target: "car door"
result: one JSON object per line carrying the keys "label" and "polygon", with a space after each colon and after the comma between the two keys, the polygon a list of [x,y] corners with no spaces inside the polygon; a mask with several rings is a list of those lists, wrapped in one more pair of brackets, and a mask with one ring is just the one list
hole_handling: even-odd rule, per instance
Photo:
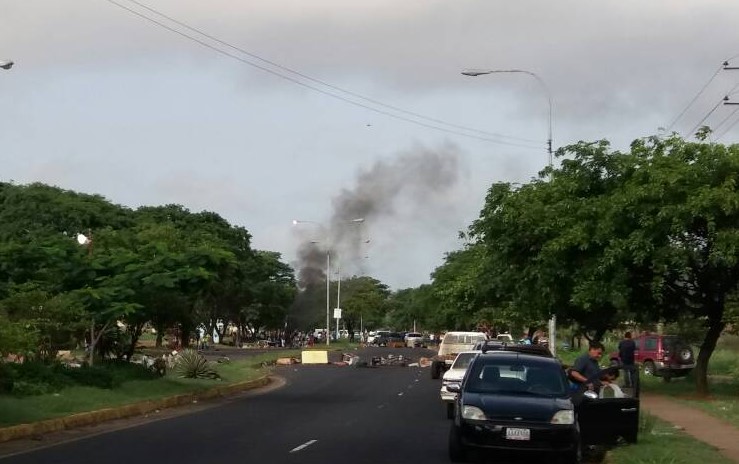
{"label": "car door", "polygon": [[640,402],[638,398],[598,398],[594,399],[584,398],[578,409],[578,417],[583,445],[606,445],[615,444],[621,438],[630,443],[636,443],[638,434]]}
{"label": "car door", "polygon": [[633,369],[627,372],[627,368],[620,368],[618,372],[618,379],[616,383],[624,397],[596,398],[583,397],[578,403],[577,410],[583,445],[607,445],[616,443],[620,438],[630,443],[636,443],[638,434],[640,404],[638,370]]}

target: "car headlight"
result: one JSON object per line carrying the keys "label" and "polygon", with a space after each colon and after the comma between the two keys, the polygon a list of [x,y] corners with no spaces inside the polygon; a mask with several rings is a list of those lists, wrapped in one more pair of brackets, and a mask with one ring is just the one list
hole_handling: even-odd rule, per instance
{"label": "car headlight", "polygon": [[553,424],[560,424],[569,425],[574,424],[575,420],[575,415],[573,410],[561,410],[555,413],[550,422]]}
{"label": "car headlight", "polygon": [[462,418],[472,420],[486,420],[486,417],[484,413],[480,408],[472,406],[464,406],[462,410]]}

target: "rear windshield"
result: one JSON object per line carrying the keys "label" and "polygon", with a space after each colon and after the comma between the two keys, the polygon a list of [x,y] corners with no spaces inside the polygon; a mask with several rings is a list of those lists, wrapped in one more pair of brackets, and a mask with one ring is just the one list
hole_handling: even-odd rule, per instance
{"label": "rear windshield", "polygon": [[516,358],[493,360],[475,363],[470,373],[466,391],[477,393],[497,393],[561,397],[566,395],[567,391],[566,382],[562,368],[553,364],[533,363],[529,364]]}
{"label": "rear windshield", "polygon": [[422,337],[422,334],[418,333],[409,333],[408,332],[407,337]]}
{"label": "rear windshield", "polygon": [[443,343],[448,344],[474,344],[480,341],[486,340],[485,335],[481,334],[453,334],[449,333],[444,336]]}
{"label": "rear windshield", "polygon": [[469,365],[477,353],[460,353],[456,358],[452,366],[453,369],[466,369]]}

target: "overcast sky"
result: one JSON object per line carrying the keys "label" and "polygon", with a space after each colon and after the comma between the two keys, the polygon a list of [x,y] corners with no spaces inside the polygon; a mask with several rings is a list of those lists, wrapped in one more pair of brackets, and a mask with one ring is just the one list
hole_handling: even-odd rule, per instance
{"label": "overcast sky", "polygon": [[[367,273],[397,289],[426,283],[446,253],[462,246],[457,235],[479,214],[487,188],[495,181],[526,182],[547,164],[548,91],[528,74],[504,74],[465,78],[459,72],[465,68],[522,69],[538,74],[552,96],[554,148],[576,141],[609,138],[616,148],[625,148],[635,138],[656,134],[659,127],[687,134],[739,81],[739,71],[719,71],[722,61],[739,55],[739,2],[730,0],[371,0],[207,0],[114,0],[232,56],[227,56],[141,18],[106,0],[0,0],[0,59],[14,59],[16,66],[0,75],[0,180],[26,183],[38,181],[81,192],[101,194],[114,203],[132,207],[178,203],[193,211],[210,210],[251,231],[255,248],[280,251],[288,262],[295,262],[300,240],[326,233],[306,224],[292,227],[293,218],[328,224],[349,214],[365,215],[361,253],[345,257],[343,273]],[[296,75],[177,25],[141,6],[142,4],[251,54],[303,74]],[[722,143],[738,142],[738,113],[716,130]],[[705,122],[716,127],[738,107],[718,106]],[[706,90],[678,121],[672,122],[708,82]],[[415,116],[420,115],[456,125],[445,125]],[[462,128],[510,136],[504,138]],[[464,137],[456,131],[488,139]]]}

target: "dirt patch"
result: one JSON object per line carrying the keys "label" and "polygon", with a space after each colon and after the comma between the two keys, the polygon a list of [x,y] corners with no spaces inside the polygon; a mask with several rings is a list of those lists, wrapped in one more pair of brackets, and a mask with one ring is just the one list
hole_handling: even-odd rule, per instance
{"label": "dirt patch", "polygon": [[684,405],[663,396],[651,394],[641,394],[641,408],[651,414],[674,425],[695,438],[716,448],[725,456],[735,462],[739,463],[739,430],[731,424],[716,418],[696,408]]}

